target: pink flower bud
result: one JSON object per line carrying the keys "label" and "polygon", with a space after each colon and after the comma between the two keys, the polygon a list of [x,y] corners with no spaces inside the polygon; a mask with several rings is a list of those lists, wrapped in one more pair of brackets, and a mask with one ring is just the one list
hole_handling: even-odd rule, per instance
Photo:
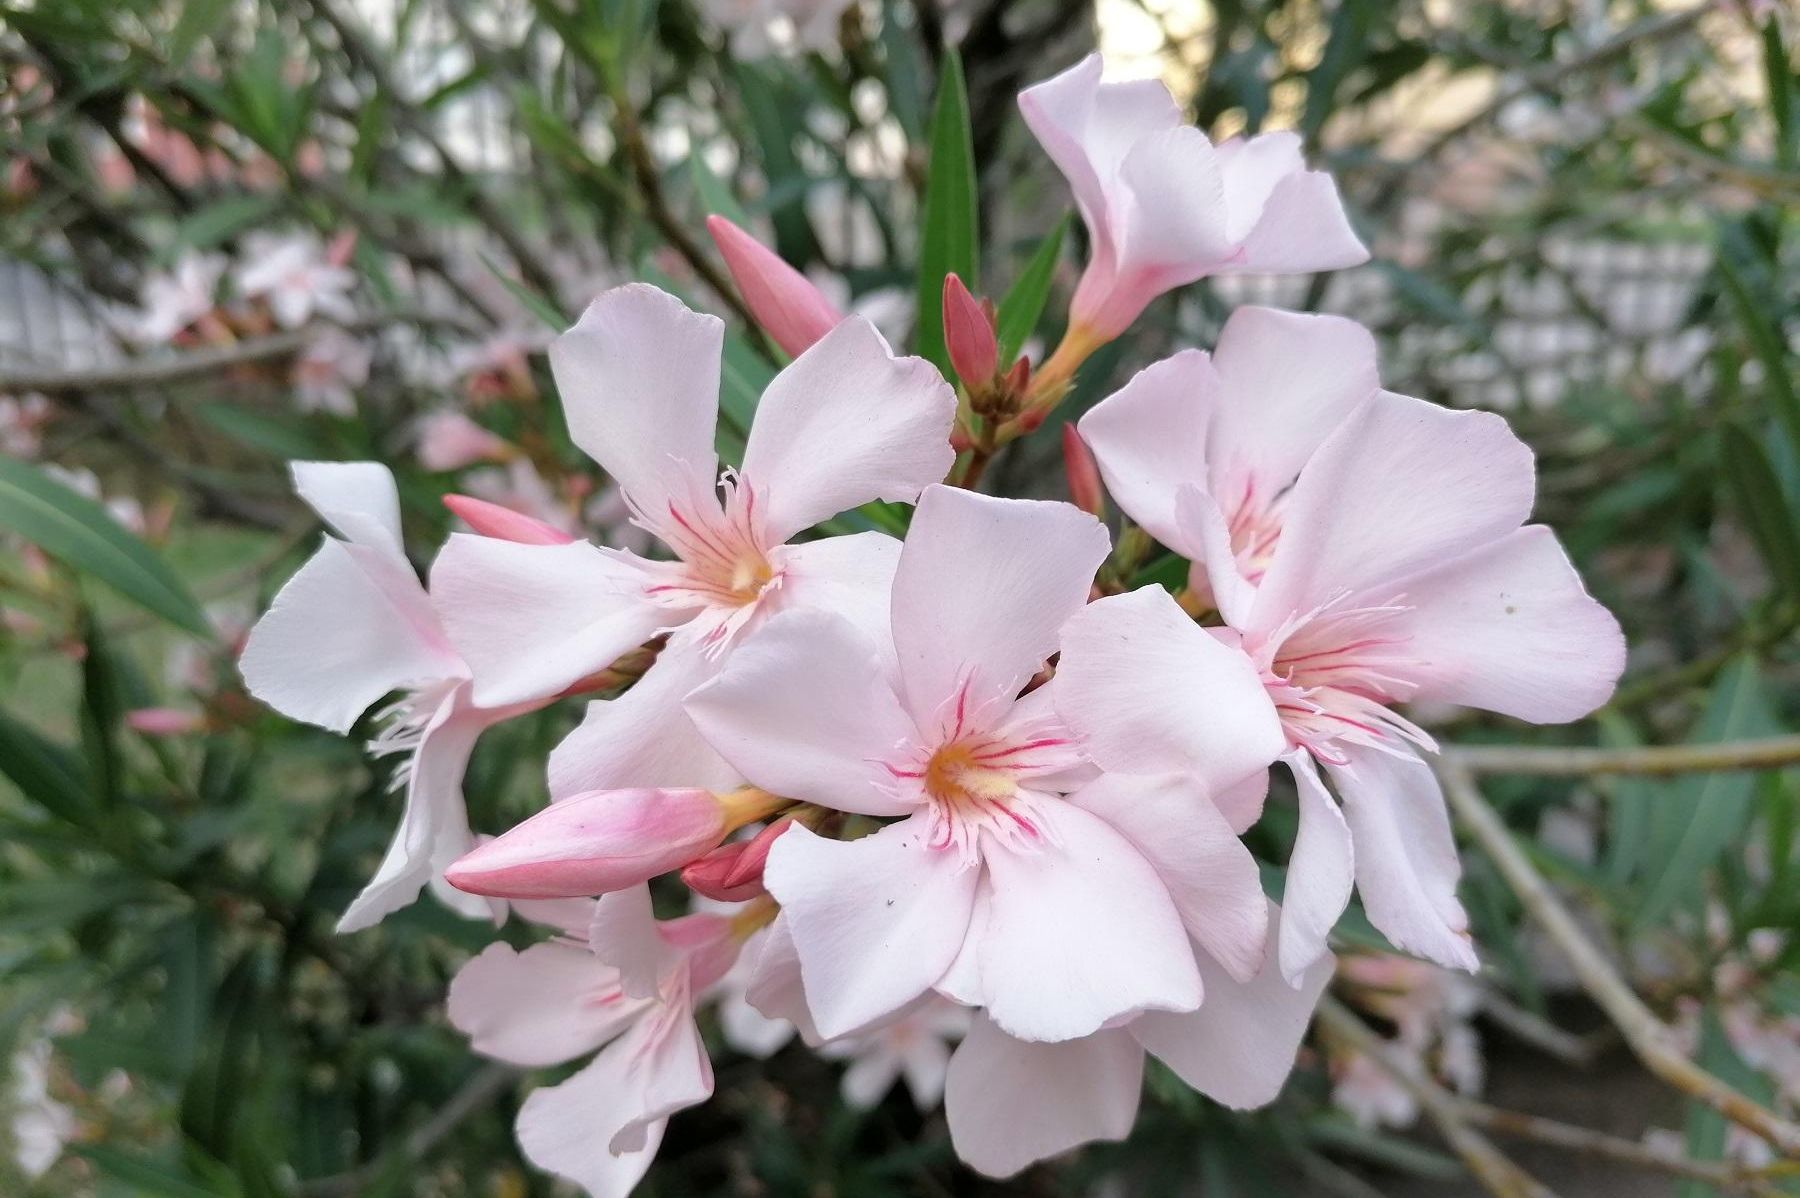
{"label": "pink flower bud", "polygon": [[477,533],[483,536],[524,544],[545,545],[571,544],[577,538],[543,521],[494,503],[469,496],[453,493],[443,497],[443,504]]}
{"label": "pink flower bud", "polygon": [[198,712],[166,707],[137,709],[126,713],[124,719],[127,726],[144,735],[162,737],[186,735],[204,730],[206,723],[205,716]]}
{"label": "pink flower bud", "polygon": [[685,867],[681,872],[682,881],[696,892],[719,901],[732,902],[747,901],[765,892],[762,877],[768,854],[774,842],[794,821],[790,818],[784,818],[766,827],[748,840],[722,845]]}
{"label": "pink flower bud", "polygon": [[992,317],[974,297],[956,274],[946,274],[943,290],[943,318],[947,348],[953,368],[966,385],[974,386],[989,383],[998,370],[998,346]]}
{"label": "pink flower bud", "polygon": [[844,319],[842,315],[803,274],[723,216],[708,216],[707,227],[747,305],[764,331],[790,356],[798,356]]}
{"label": "pink flower bud", "polygon": [[639,788],[583,793],[561,801],[461,857],[445,871],[446,881],[464,892],[508,899],[575,897],[604,894],[624,889],[685,865],[718,845],[730,831],[725,804],[707,790]]}
{"label": "pink flower bud", "polygon": [[1104,518],[1104,494],[1096,459],[1071,420],[1062,426],[1062,446],[1066,478],[1071,500],[1076,506],[1094,516]]}
{"label": "pink flower bud", "polygon": [[424,417],[419,423],[416,456],[421,466],[430,471],[448,471],[457,470],[480,461],[500,461],[512,454],[512,447],[504,440],[459,412],[444,409]]}

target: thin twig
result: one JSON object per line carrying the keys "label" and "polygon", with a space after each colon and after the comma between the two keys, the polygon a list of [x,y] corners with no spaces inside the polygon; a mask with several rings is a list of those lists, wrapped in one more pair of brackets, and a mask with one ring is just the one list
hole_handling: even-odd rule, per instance
{"label": "thin twig", "polygon": [[[455,1131],[465,1120],[479,1111],[519,1078],[520,1070],[500,1064],[489,1064],[479,1071],[428,1120],[408,1135],[399,1151],[400,1157],[409,1162],[417,1162]],[[337,1198],[359,1194],[391,1167],[392,1158],[381,1158],[343,1174],[301,1182],[295,1189],[304,1198]]]}
{"label": "thin twig", "polygon": [[[304,329],[242,340],[232,344],[185,351],[176,355],[128,360],[114,365],[72,370],[0,372],[0,393],[37,393],[55,395],[156,386],[187,381],[234,368],[290,358],[302,351],[318,332]],[[398,322],[444,324],[467,331],[472,327],[465,321],[450,315],[382,315],[349,323],[350,331],[366,330]]]}
{"label": "thin twig", "polygon": [[1762,1198],[1781,1198],[1785,1194],[1758,1175],[1762,1172],[1721,1162],[1695,1161],[1679,1154],[1660,1151],[1641,1142],[1542,1117],[1463,1100],[1458,1103],[1464,1120],[1499,1134],[1566,1149],[1641,1169],[1701,1181],[1721,1188]]}
{"label": "thin twig", "polygon": [[1800,1126],[1782,1118],[1693,1063],[1679,1048],[1671,1031],[1651,1011],[1587,938],[1478,789],[1472,775],[1454,760],[1443,760],[1436,766],[1450,804],[1490,858],[1524,906],[1565,954],[1582,986],[1618,1028],[1631,1050],[1653,1074],[1767,1141],[1785,1156],[1800,1158]]}
{"label": "thin twig", "polygon": [[1659,776],[1684,773],[1776,769],[1800,762],[1800,735],[1715,744],[1609,748],[1464,745],[1444,748],[1445,759],[1470,772],[1519,775],[1564,776],[1608,774]]}
{"label": "thin twig", "polygon": [[1396,1057],[1391,1047],[1370,1029],[1351,1009],[1327,994],[1318,1008],[1318,1023],[1389,1073],[1413,1098],[1481,1185],[1496,1198],[1555,1198],[1554,1193],[1515,1164],[1469,1124],[1462,1114],[1460,1100],[1429,1078],[1409,1068]]}
{"label": "thin twig", "polygon": [[1590,1065],[1605,1043],[1602,1039],[1572,1033],[1519,1006],[1495,988],[1485,988],[1481,996],[1480,1011],[1498,1027],[1519,1041],[1569,1065],[1583,1067]]}

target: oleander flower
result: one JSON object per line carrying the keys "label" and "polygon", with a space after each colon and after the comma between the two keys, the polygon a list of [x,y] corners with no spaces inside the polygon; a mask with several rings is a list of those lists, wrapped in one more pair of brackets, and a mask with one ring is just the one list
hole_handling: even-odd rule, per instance
{"label": "oleander flower", "polygon": [[311,233],[278,234],[258,233],[247,237],[244,254],[235,274],[236,287],[244,299],[263,299],[276,323],[287,330],[300,327],[316,314],[338,322],[352,321],[357,314],[350,293],[356,282],[356,274],[343,264],[347,243],[339,242],[327,248]]}
{"label": "oleander flower", "polygon": [[218,285],[228,266],[228,260],[221,254],[189,250],[180,255],[171,270],[154,272],[145,276],[140,289],[140,309],[123,317],[121,331],[140,343],[155,344],[168,341],[216,308]]}
{"label": "oleander flower", "polygon": [[412,902],[428,882],[439,899],[466,915],[483,916],[495,910],[487,901],[464,894],[440,882],[443,868],[474,846],[461,791],[463,773],[477,737],[486,728],[540,704],[483,707],[473,700],[470,669],[446,637],[438,612],[403,550],[397,489],[387,468],[374,463],[293,463],[296,491],[338,535],[325,537],[317,553],[285,584],[247,639],[238,665],[250,694],[289,717],[344,734],[381,697],[397,692],[399,697],[379,711],[371,753],[400,757],[391,785],[407,794],[397,833],[375,876],[341,917],[338,931],[360,931]]}
{"label": "oleander flower", "polygon": [[1174,98],[1158,80],[1102,84],[1102,59],[1095,53],[1057,76],[1023,91],[1018,100],[1027,125],[1068,180],[1092,242],[1092,252],[1072,303],[1071,323],[1101,342],[1117,336],[1161,293],[1210,275],[1234,273],[1286,274],[1336,269],[1365,263],[1370,255],[1349,225],[1331,176],[1304,167],[1299,136],[1285,131],[1232,139],[1215,147],[1201,130],[1186,123]]}
{"label": "oleander flower", "polygon": [[[1057,647],[1058,630],[1083,604],[1109,541],[1100,523],[1067,504],[994,498],[934,485],[921,498],[893,581],[891,637],[881,641],[830,612],[790,612],[774,618],[739,649],[717,678],[691,694],[686,707],[710,745],[756,786],[806,803],[896,821],[853,841],[829,840],[796,823],[774,842],[763,873],[797,957],[814,1030],[828,1040],[874,1024],[930,990],[981,1008],[1004,1030],[1026,1040],[1070,1040],[1143,1010],[1192,1011],[1203,999],[1190,936],[1242,977],[1253,976],[1263,960],[1267,913],[1253,861],[1209,799],[1206,785],[1189,777],[1096,776],[1080,745],[1054,713],[1047,688],[1025,689]],[[1206,697],[1216,773],[1231,782],[1265,770],[1283,744],[1276,717],[1246,659],[1220,644],[1210,660]]]}
{"label": "oleander flower", "polygon": [[[1432,738],[1396,709],[1412,699],[1473,706],[1541,724],[1577,719],[1606,701],[1624,665],[1624,640],[1612,616],[1589,596],[1549,528],[1525,525],[1534,499],[1532,454],[1496,414],[1446,409],[1375,388],[1369,337],[1348,321],[1250,310],[1234,315],[1213,360],[1191,351],[1152,366],[1082,419],[1081,427],[1119,504],[1132,518],[1197,564],[1228,631],[1196,627],[1167,597],[1103,599],[1071,622],[1061,670],[1085,682],[1066,691],[1095,703],[1109,743],[1094,755],[1194,757],[1181,726],[1204,684],[1181,656],[1224,636],[1253,660],[1281,717],[1300,797],[1300,824],[1283,903],[1283,968],[1292,978],[1319,954],[1355,883],[1371,921],[1397,946],[1447,965],[1475,968],[1465,912],[1454,895],[1460,867],[1441,791],[1420,753],[1436,750]],[[1135,697],[1141,718],[1119,723],[1116,703]],[[1319,765],[1335,784],[1342,810],[1320,779]],[[1096,717],[1064,709],[1079,728]]]}
{"label": "oleander flower", "polygon": [[460,970],[451,984],[447,1014],[479,1054],[520,1066],[539,1067],[572,1061],[598,1051],[590,1062],[562,1083],[534,1090],[520,1109],[515,1126],[520,1148],[535,1165],[579,1184],[596,1198],[624,1198],[652,1163],[670,1115],[710,1098],[714,1084],[710,1062],[693,1015],[697,997],[725,976],[739,954],[742,927],[723,914],[699,913],[660,923],[653,916],[647,888],[640,886],[595,900],[565,900],[520,904],[522,915],[554,928],[559,935],[519,951],[504,943],[493,943]]}
{"label": "oleander flower", "polygon": [[824,1058],[847,1062],[839,1090],[847,1105],[866,1110],[877,1106],[897,1082],[903,1080],[915,1106],[923,1113],[935,1109],[942,1098],[953,1045],[966,1034],[971,1023],[971,1010],[930,994],[879,1027],[821,1045],[819,1052]]}
{"label": "oleander flower", "polygon": [[525,545],[454,535],[434,566],[432,582],[451,639],[474,668],[476,701],[497,706],[548,698],[662,633],[668,638],[647,674],[619,699],[591,704],[585,721],[551,756],[551,790],[557,796],[614,787],[675,785],[722,789],[739,782],[694,733],[679,704],[688,692],[712,676],[745,633],[779,609],[824,607],[866,625],[883,619],[899,542],[874,531],[788,545],[796,533],[874,499],[909,500],[948,471],[955,399],[947,384],[921,359],[895,356],[867,321],[847,319],[773,379],[760,402],[740,469],[720,473],[714,448],[724,324],[647,285],[633,284],[604,293],[549,351],[574,440],[615,479],[640,524],[672,551],[675,560],[659,561],[583,542],[557,546]]}

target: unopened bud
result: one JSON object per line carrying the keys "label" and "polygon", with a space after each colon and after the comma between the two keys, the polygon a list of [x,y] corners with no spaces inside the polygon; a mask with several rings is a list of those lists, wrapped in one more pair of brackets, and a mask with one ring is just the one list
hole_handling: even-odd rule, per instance
{"label": "unopened bud", "polygon": [[748,308],[764,331],[790,356],[798,356],[843,320],[843,316],[803,274],[726,218],[714,214],[707,219],[707,228]]}
{"label": "unopened bud", "polygon": [[682,880],[695,892],[720,901],[731,902],[745,901],[764,893],[762,877],[768,854],[774,842],[794,821],[790,818],[783,818],[762,829],[751,839],[723,845],[684,867],[681,873]]}
{"label": "unopened bud", "polygon": [[998,371],[998,346],[992,316],[974,297],[955,273],[945,275],[943,291],[943,319],[947,349],[953,368],[965,385],[973,387],[990,383]]}
{"label": "unopened bud", "polygon": [[559,545],[573,543],[577,538],[545,522],[491,502],[460,494],[450,494],[443,497],[443,504],[474,531],[483,536],[524,544],[543,545]]}
{"label": "unopened bud", "polygon": [[1105,515],[1104,493],[1096,460],[1072,420],[1062,426],[1062,447],[1066,478],[1071,500],[1080,509],[1103,520]]}
{"label": "unopened bud", "polygon": [[1011,396],[1023,397],[1028,393],[1031,379],[1031,366],[1028,358],[1021,355],[1008,372],[1004,380],[1004,387]]}
{"label": "unopened bud", "polygon": [[765,817],[787,802],[752,788],[721,796],[705,790],[682,788],[635,788],[581,793],[556,803],[502,835],[465,854],[446,870],[445,879],[464,892],[504,898],[556,898],[605,894],[632,886],[686,865],[720,844],[735,829]]}
{"label": "unopened bud", "polygon": [[128,727],[143,735],[157,737],[181,736],[202,731],[207,727],[206,717],[199,712],[167,707],[152,707],[132,710],[125,714],[124,721]]}

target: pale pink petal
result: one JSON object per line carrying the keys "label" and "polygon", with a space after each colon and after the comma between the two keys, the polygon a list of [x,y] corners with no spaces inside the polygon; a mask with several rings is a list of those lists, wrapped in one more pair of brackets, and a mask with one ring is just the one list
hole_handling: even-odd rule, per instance
{"label": "pale pink petal", "polygon": [[651,998],[658,993],[664,974],[675,962],[674,952],[659,930],[647,885],[640,884],[601,896],[594,904],[586,939],[590,952],[597,961],[614,970],[623,993],[636,998]]}
{"label": "pale pink petal", "polygon": [[[1212,270],[1232,253],[1234,246],[1227,227],[1224,185],[1218,155],[1206,135],[1194,126],[1182,125],[1146,135],[1135,142],[1121,163],[1118,177],[1128,198],[1124,210],[1124,233],[1120,243],[1118,270],[1122,281],[1141,271],[1157,284],[1144,301],[1170,286],[1193,281]],[[1135,310],[1125,317],[1125,325],[1135,318]]]}
{"label": "pale pink petal", "polygon": [[1253,624],[1262,632],[1347,594],[1385,603],[1395,580],[1488,543],[1516,529],[1528,515],[1534,496],[1533,456],[1499,415],[1477,411],[1454,411],[1382,391],[1345,419],[1309,460],[1288,499],[1280,541],[1258,594]]}
{"label": "pale pink petal", "polygon": [[1212,803],[1202,783],[1180,775],[1149,777],[1107,774],[1068,798],[1070,802],[1094,815],[1125,837],[1152,867],[1169,894],[1190,936],[1233,977],[1243,982],[1255,976],[1263,966],[1268,935],[1268,903],[1263,893],[1257,863]]}
{"label": "pale pink petal", "polygon": [[840,323],[775,377],[759,401],[743,458],[742,477],[754,489],[769,543],[780,543],[808,527],[875,499],[912,502],[925,486],[941,481],[955,460],[948,440],[956,409],[956,395],[936,369],[920,357],[896,357],[878,331],[865,318],[853,316]]}
{"label": "pale pink petal", "polygon": [[816,1047],[823,1041],[813,1021],[805,993],[798,954],[793,941],[789,917],[783,911],[745,951],[749,958],[749,979],[745,991],[745,1001],[768,1019],[792,1024],[808,1045]]}
{"label": "pale pink petal", "polygon": [[1336,184],[1327,171],[1304,171],[1286,176],[1277,184],[1252,231],[1241,246],[1240,256],[1219,273],[1296,273],[1343,269],[1367,262],[1371,256],[1348,221]]}
{"label": "pale pink petal", "polygon": [[431,592],[447,631],[473,673],[476,702],[491,708],[552,697],[603,668],[681,618],[646,598],[646,573],[626,554],[606,551],[582,541],[559,546],[522,544],[469,534],[453,534],[438,556],[431,571]]}
{"label": "pale pink petal", "polygon": [[1259,219],[1277,185],[1287,176],[1304,170],[1301,138],[1291,130],[1279,130],[1249,138],[1235,137],[1215,147],[1222,175],[1228,234],[1233,244],[1243,242]]}
{"label": "pale pink petal", "polygon": [[955,852],[928,847],[929,827],[925,816],[915,816],[850,842],[829,841],[796,824],[778,840],[770,852],[764,880],[782,907],[801,966],[806,997],[818,1032],[827,1039],[845,1035],[897,1009],[935,984],[948,968],[967,934],[978,870],[967,868]]}
{"label": "pale pink petal", "polygon": [[1615,618],[1589,595],[1550,529],[1536,525],[1523,528],[1484,548],[1404,580],[1406,655],[1419,663],[1407,675],[1419,685],[1418,698],[1484,708],[1539,724],[1579,719],[1607,701],[1625,664],[1625,642]]}
{"label": "pale pink petal", "polygon": [[617,1035],[643,1012],[644,1004],[626,997],[618,986],[614,972],[597,961],[584,947],[555,939],[520,950],[495,942],[459,969],[448,991],[447,1012],[451,1024],[470,1038],[472,1049],[482,1055],[525,1067],[552,1066],[590,1053]]}
{"label": "pale pink petal", "polygon": [[1079,431],[1095,455],[1110,496],[1130,518],[1166,546],[1197,560],[1201,549],[1186,538],[1176,515],[1176,494],[1185,486],[1205,483],[1208,414],[1221,402],[1220,380],[1211,361],[1202,350],[1183,350],[1140,371],[1123,387],[1080,418]]}
{"label": "pale pink petal", "polygon": [[688,694],[715,675],[720,664],[696,643],[696,638],[677,633],[664,647],[647,673],[617,699],[589,702],[584,720],[552,752],[549,763],[550,792],[555,799],[591,790],[638,786],[689,786],[723,792],[741,783],[741,776],[707,745],[680,705]]}
{"label": "pale pink petal", "polygon": [[1269,789],[1270,770],[1256,772],[1243,781],[1216,793],[1213,798],[1214,804],[1224,817],[1234,833],[1241,836],[1259,820]]}
{"label": "pale pink petal", "polygon": [[1244,625],[1253,610],[1256,588],[1245,574],[1233,548],[1230,527],[1213,493],[1193,484],[1179,489],[1174,498],[1175,515],[1182,539],[1175,548],[1196,564],[1190,571],[1190,588],[1214,606],[1228,625],[1234,628]]}
{"label": "pale pink petal", "polygon": [[1327,937],[1347,905],[1353,887],[1355,858],[1348,824],[1324,786],[1311,757],[1303,750],[1295,750],[1284,756],[1294,775],[1298,794],[1299,829],[1287,870],[1280,923],[1278,956],[1281,974],[1295,987],[1302,983],[1307,970],[1327,953]]}
{"label": "pale pink petal", "polygon": [[849,621],[879,650],[890,675],[894,673],[891,621],[891,594],[902,546],[897,538],[878,532],[863,532],[785,546],[779,550],[782,586],[769,597],[777,611],[808,609],[831,612]]}
{"label": "pale pink petal", "polygon": [[951,1053],[951,1046],[934,1032],[923,1035],[907,1049],[901,1060],[902,1073],[916,1108],[922,1112],[930,1111],[938,1105],[943,1096]]}
{"label": "pale pink petal", "polygon": [[908,533],[893,587],[893,628],[905,695],[915,721],[934,727],[948,703],[965,690],[977,703],[1015,695],[1057,648],[1057,633],[1066,619],[1084,605],[1096,571],[1110,550],[1108,532],[1095,518],[1066,503],[998,498],[935,485],[924,492]]}
{"label": "pale pink petal", "polygon": [[688,696],[685,709],[708,743],[754,785],[784,796],[838,810],[882,816],[903,814],[910,806],[895,794],[894,777],[883,764],[898,757],[897,748],[915,735],[874,646],[844,619],[823,611],[792,611],[777,615],[735,650],[717,677]]}
{"label": "pale pink petal", "polygon": [[1212,493],[1221,505],[1233,505],[1250,491],[1265,504],[1293,482],[1320,444],[1346,416],[1378,390],[1377,351],[1373,337],[1364,326],[1343,317],[1288,312],[1246,305],[1235,310],[1222,329],[1212,360],[1224,388],[1208,435]]}
{"label": "pale pink petal", "polygon": [[1079,734],[1087,751],[1103,768],[1134,773],[1192,773],[1217,790],[1236,784],[1272,763],[1287,742],[1258,673],[1246,655],[1199,627],[1161,587],[1146,587],[1130,593],[1101,599],[1078,612],[1064,627],[1055,698],[1060,716]]}
{"label": "pale pink petal", "polygon": [[[404,811],[394,837],[376,873],[340,918],[336,929],[341,935],[362,930],[415,901],[422,887],[441,876],[446,867],[474,846],[462,792],[463,777],[472,748],[485,724],[467,708],[465,696],[455,694],[430,719],[410,762]],[[490,903],[465,895],[453,904],[460,914],[478,919],[492,914]]]}
{"label": "pale pink petal", "polygon": [[398,495],[393,477],[387,467],[373,462],[298,462],[289,463],[296,493],[341,536],[352,543],[378,549],[405,560]]}
{"label": "pale pink petal", "polygon": [[978,1018],[950,1061],[944,1100],[954,1148],[963,1161],[986,1176],[1010,1177],[1029,1165],[1088,1142],[1124,1140],[1136,1119],[1142,1081],[1143,1051],[1125,1029],[1109,1029],[1081,1039],[1055,1043],[1029,1043],[1010,1037],[987,1018]]}
{"label": "pale pink petal", "polygon": [[1203,955],[1199,960],[1207,995],[1200,1009],[1191,1013],[1149,1013],[1128,1025],[1133,1036],[1191,1086],[1226,1106],[1245,1110],[1267,1104],[1277,1097],[1292,1069],[1316,1005],[1335,969],[1335,960],[1328,954],[1305,969],[1296,987],[1285,982],[1277,965],[1279,945],[1261,972],[1247,982],[1234,979]]}
{"label": "pale pink petal", "polygon": [[1112,244],[1107,214],[1119,167],[1133,144],[1144,135],[1181,125],[1181,112],[1166,87],[1153,79],[1102,85],[1103,62],[1095,53],[1055,77],[1021,91],[1018,102],[1025,122],[1070,183],[1092,238],[1098,243]]}
{"label": "pale pink petal", "polygon": [[984,922],[968,931],[980,941],[976,956],[987,1016],[1010,1034],[1028,1040],[1065,1040],[1088,1035],[1120,1016],[1151,1009],[1191,1010],[1201,1002],[1200,980],[1182,920],[1154,868],[1128,840],[1096,816],[1066,802],[1052,800],[1033,805],[1029,812],[1041,835],[1035,846],[1016,846],[990,838],[983,847],[991,889]]}
{"label": "pale pink petal", "polygon": [[1395,946],[1447,966],[1474,971],[1480,966],[1471,942],[1466,912],[1456,897],[1460,865],[1443,795],[1429,766],[1417,759],[1360,747],[1346,748],[1347,766],[1328,768],[1344,801],[1344,813],[1355,844],[1356,886],[1370,920]]}
{"label": "pale pink petal", "polygon": [[886,1051],[875,1051],[854,1058],[842,1077],[840,1092],[846,1104],[857,1109],[867,1110],[877,1106],[899,1077],[901,1064],[897,1057]]}
{"label": "pale pink petal", "polygon": [[391,590],[372,579],[346,544],[327,536],[318,552],[288,580],[251,632],[237,664],[251,694],[287,716],[342,733],[375,701],[395,689],[453,676],[464,668],[445,643],[417,621],[416,610],[394,604]]}
{"label": "pale pink petal", "polygon": [[635,506],[653,519],[661,519],[671,502],[686,504],[692,496],[712,492],[717,470],[714,442],[724,329],[718,317],[693,312],[674,297],[647,284],[631,283],[606,292],[593,301],[575,326],[552,343],[548,353],[572,439],[610,474]]}

